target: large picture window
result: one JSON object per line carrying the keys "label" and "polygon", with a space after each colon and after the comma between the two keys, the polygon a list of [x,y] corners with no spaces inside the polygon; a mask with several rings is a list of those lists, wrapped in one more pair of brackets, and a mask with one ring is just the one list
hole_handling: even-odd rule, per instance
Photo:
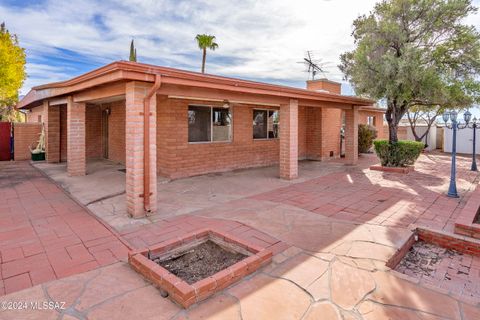
{"label": "large picture window", "polygon": [[253,110],[253,139],[274,139],[279,137],[279,110]]}
{"label": "large picture window", "polygon": [[206,142],[227,141],[231,141],[231,115],[230,108],[218,108],[206,106],[189,106],[188,111],[188,142]]}

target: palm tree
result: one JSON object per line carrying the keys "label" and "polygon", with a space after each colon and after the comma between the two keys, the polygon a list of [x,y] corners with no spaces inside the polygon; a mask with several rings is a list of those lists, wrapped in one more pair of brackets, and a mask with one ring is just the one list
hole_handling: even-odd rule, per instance
{"label": "palm tree", "polygon": [[206,55],[206,50],[209,49],[213,50],[213,51],[218,48],[218,44],[214,41],[216,40],[215,36],[211,35],[203,34],[197,34],[196,38],[195,39],[200,49],[203,50],[202,68],[200,72],[205,73]]}

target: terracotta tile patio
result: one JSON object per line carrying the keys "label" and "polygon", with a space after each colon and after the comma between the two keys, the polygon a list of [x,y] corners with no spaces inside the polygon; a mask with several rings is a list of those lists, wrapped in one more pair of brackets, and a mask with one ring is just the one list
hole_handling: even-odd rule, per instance
{"label": "terracotta tile patio", "polygon": [[[477,174],[469,171],[469,158],[459,158],[459,190],[462,197],[453,201],[443,195],[448,185],[448,155],[422,155],[415,173],[401,175],[371,171],[366,168],[376,160],[372,157],[362,157],[359,167],[342,167],[341,162],[320,164],[317,170],[327,167],[322,173],[308,173],[296,181],[284,183],[267,174],[249,180],[249,172],[188,179],[170,182],[162,187],[169,194],[160,200],[171,210],[169,214],[159,215],[140,226],[121,227],[121,236],[134,247],[156,244],[208,225],[226,229],[276,250],[273,262],[248,278],[205,301],[183,310],[168,299],[162,298],[157,290],[122,262],[36,286],[2,297],[8,301],[64,301],[66,305],[62,310],[33,310],[0,312],[0,317],[7,319],[30,318],[55,319],[62,315],[64,319],[318,319],[480,319],[480,300],[468,300],[453,291],[402,278],[385,266],[386,261],[398,250],[411,235],[410,230],[417,224],[448,231],[468,197],[468,192],[477,182]],[[256,193],[252,185],[260,186]]]}
{"label": "terracotta tile patio", "polygon": [[126,259],[127,248],[110,229],[101,224],[98,220],[65,194],[63,190],[59,188],[26,162],[0,162],[0,224],[0,243],[1,267],[0,294],[10,293],[52,280],[87,271]]}

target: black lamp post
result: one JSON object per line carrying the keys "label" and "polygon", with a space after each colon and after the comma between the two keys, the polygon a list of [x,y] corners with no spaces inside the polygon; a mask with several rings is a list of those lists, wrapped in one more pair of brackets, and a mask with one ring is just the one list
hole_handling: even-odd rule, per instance
{"label": "black lamp post", "polygon": [[[446,128],[453,129],[452,144],[452,151],[451,172],[449,189],[447,195],[447,196],[457,198],[459,197],[457,192],[456,183],[456,135],[457,131],[468,127],[468,125],[471,119],[471,113],[468,111],[464,113],[464,117],[465,123],[463,124],[457,122],[457,117],[458,113],[454,110],[450,111],[446,111],[443,115],[443,119],[445,123]],[[448,123],[450,119],[451,123]]]}
{"label": "black lamp post", "polygon": [[467,116],[469,121],[471,117],[471,114],[468,110],[464,115],[466,123],[468,128],[472,128],[473,130],[473,135],[472,154],[472,160],[471,171],[478,171],[476,161],[476,130],[479,125],[478,121],[475,117],[471,120],[473,122],[467,121]]}

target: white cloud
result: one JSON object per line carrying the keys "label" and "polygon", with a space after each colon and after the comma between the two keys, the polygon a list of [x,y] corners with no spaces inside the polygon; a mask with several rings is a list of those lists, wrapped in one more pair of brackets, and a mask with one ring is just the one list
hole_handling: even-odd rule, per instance
{"label": "white cloud", "polygon": [[[62,53],[57,48],[66,49],[80,55],[67,58],[82,65],[84,57],[96,65],[127,58],[130,38],[135,37],[139,61],[195,70],[199,69],[201,54],[193,40],[197,33],[210,33],[215,35],[220,46],[218,50],[207,54],[207,72],[282,83],[294,83],[300,86],[308,77],[300,63],[306,50],[314,50],[317,58],[321,58],[326,64],[327,77],[333,80],[341,80],[342,76],[337,67],[341,53],[354,47],[351,36],[352,22],[358,15],[368,13],[373,7],[376,0],[359,0],[355,1],[341,0],[330,1],[324,0],[268,0],[256,1],[200,0],[196,1],[180,0],[137,0],[125,1],[115,0],[99,1],[89,0],[61,1],[47,0],[43,5],[8,7],[0,3],[0,13],[10,30],[18,35],[30,58],[27,67],[29,76],[21,93],[26,93],[32,85],[65,79],[75,75],[73,70],[50,63],[43,57],[48,54],[57,59]],[[480,25],[479,15],[468,19],[469,23]]]}

